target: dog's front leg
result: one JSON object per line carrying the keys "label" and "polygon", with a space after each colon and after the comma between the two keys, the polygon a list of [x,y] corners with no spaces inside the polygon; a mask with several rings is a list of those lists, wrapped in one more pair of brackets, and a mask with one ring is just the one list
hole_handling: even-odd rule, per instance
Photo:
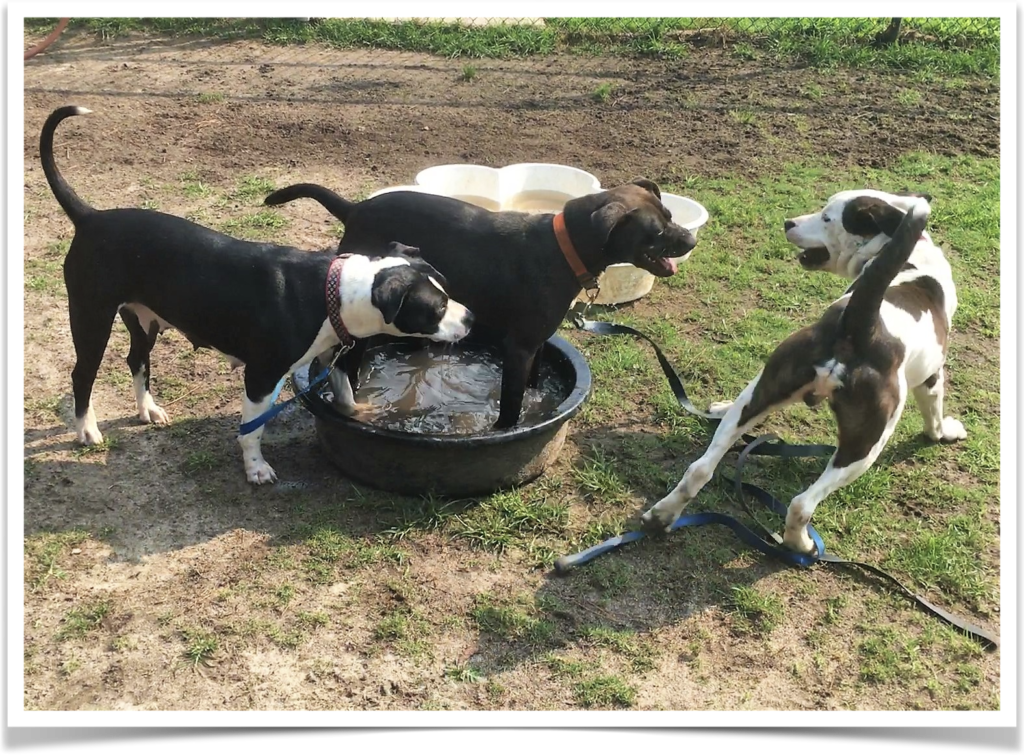
{"label": "dog's front leg", "polygon": [[[688,504],[707,483],[723,457],[742,435],[760,423],[772,411],[792,403],[800,396],[802,388],[777,381],[773,370],[766,378],[763,373],[752,380],[735,401],[729,405],[704,455],[691,464],[673,491],[659,501],[641,517],[643,529],[654,531],[665,531],[669,529]],[[759,382],[765,380],[765,387],[758,391]]]}
{"label": "dog's front leg", "polygon": [[502,372],[499,416],[494,426],[495,429],[505,429],[513,427],[518,424],[527,385],[530,358],[533,352],[513,344],[506,343]]}
{"label": "dog's front leg", "polygon": [[[263,457],[261,450],[261,440],[264,429],[264,425],[255,430],[238,438],[243,454],[243,461],[248,481],[257,485],[274,482],[277,478],[276,473]],[[242,403],[242,420],[243,424],[255,419],[264,413],[271,407],[274,397],[273,389],[262,394],[261,398],[255,399],[250,397],[251,390],[248,379]]]}

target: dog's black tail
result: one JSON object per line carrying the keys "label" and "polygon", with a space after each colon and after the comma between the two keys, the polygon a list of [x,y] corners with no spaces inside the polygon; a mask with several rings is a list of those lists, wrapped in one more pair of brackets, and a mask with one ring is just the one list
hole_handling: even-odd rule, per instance
{"label": "dog's black tail", "polygon": [[858,279],[842,316],[841,325],[842,335],[852,340],[855,347],[866,345],[872,335],[879,320],[881,304],[886,290],[907,261],[925,229],[930,212],[928,201],[922,198],[910,208],[890,239],[865,269]]}
{"label": "dog's black tail", "polygon": [[356,203],[346,200],[331,190],[319,185],[310,183],[302,183],[292,185],[276,190],[265,198],[264,204],[270,206],[283,204],[301,198],[313,199],[321,204],[333,215],[343,222],[347,222],[348,215]]}
{"label": "dog's black tail", "polygon": [[91,110],[77,106],[65,106],[57,109],[50,114],[43,126],[40,139],[40,156],[44,173],[55,197],[72,222],[76,225],[81,218],[96,211],[82,200],[69,185],[57,169],[53,154],[53,139],[55,131],[60,122],[71,116],[89,114]]}

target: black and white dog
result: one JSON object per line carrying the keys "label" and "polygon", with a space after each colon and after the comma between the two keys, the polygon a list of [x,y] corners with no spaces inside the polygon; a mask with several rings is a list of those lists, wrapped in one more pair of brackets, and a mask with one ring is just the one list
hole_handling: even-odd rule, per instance
{"label": "black and white dog", "polygon": [[933,440],[955,441],[967,437],[961,421],[943,415],[944,369],[948,337],[957,303],[950,265],[924,230],[930,211],[927,197],[893,195],[871,190],[853,190],[834,194],[822,211],[784,221],[787,239],[801,248],[800,264],[807,269],[827,271],[855,279],[845,294],[832,304],[819,321],[792,334],[771,354],[761,372],[733,402],[711,405],[722,418],[706,454],[692,463],[675,489],[642,515],[643,527],[652,530],[667,529],[709,480],[724,455],[742,435],[760,423],[771,412],[801,400],[811,407],[827,399],[836,417],[839,435],[837,449],[820,478],[792,500],[787,513],[783,543],[793,550],[806,554],[815,550],[806,528],[818,504],[833,492],[857,479],[875,462],[895,428],[911,391],[924,418],[924,433]]}
{"label": "black and white dog", "polygon": [[[149,393],[150,353],[158,333],[170,326],[179,330],[197,347],[213,348],[227,356],[235,366],[245,365],[242,423],[258,418],[272,405],[280,380],[319,355],[329,354],[338,344],[379,334],[423,337],[451,343],[465,337],[472,325],[472,313],[449,298],[439,282],[444,277],[416,255],[417,250],[396,243],[386,256],[374,258],[356,254],[338,258],[332,251],[307,252],[293,248],[238,240],[183,219],[151,210],[131,208],[96,210],[80,199],[57,170],[53,155],[53,135],[60,121],[92,111],[70,105],[53,111],[43,126],[40,142],[41,163],[52,192],[76,228],[64,265],[71,330],[77,358],[72,374],[77,437],[83,445],[102,442],[90,399],[115,316],[119,313],[132,338],[127,363],[132,372],[139,417],[146,423],[168,423],[168,416]],[[248,481],[258,484],[274,481],[277,475],[261,454],[262,427],[239,437]]]}

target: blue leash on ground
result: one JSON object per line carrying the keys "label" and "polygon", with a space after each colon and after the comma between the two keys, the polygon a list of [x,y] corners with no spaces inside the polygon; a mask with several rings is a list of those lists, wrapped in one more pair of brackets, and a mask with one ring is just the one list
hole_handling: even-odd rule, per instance
{"label": "blue leash on ground", "polygon": [[[796,445],[783,442],[773,433],[757,437],[743,435],[745,446],[739,450],[735,479],[723,478],[734,485],[741,503],[768,538],[764,538],[734,517],[718,512],[698,512],[681,515],[669,529],[670,533],[685,527],[715,524],[727,526],[745,543],[791,566],[809,568],[820,562],[837,566],[855,567],[887,580],[922,608],[993,650],[998,648],[998,639],[983,629],[940,608],[910,590],[894,577],[875,566],[838,557],[826,551],[822,537],[808,524],[807,531],[815,546],[815,554],[800,554],[785,548],[779,535],[760,524],[748,505],[745,494],[749,494],[782,518],[786,518],[787,506],[759,486],[742,482],[742,469],[749,455],[774,456],[787,458],[831,456],[836,447],[829,445]],[[607,322],[586,320],[578,313],[572,313],[571,320],[579,330],[602,335],[633,335],[641,338],[652,346],[678,402],[686,411],[716,423],[720,418],[698,410],[688,399],[681,380],[658,346],[644,334],[628,326]],[[573,555],[559,557],[553,564],[557,573],[566,574],[569,570],[625,545],[642,539],[646,534],[642,531],[631,531],[607,540]]]}

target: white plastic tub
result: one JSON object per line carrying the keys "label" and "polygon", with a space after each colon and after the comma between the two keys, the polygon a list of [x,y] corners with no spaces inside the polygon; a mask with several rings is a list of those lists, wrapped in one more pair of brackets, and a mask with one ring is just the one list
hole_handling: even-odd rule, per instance
{"label": "white plastic tub", "polygon": [[468,164],[452,164],[431,167],[420,172],[415,178],[415,184],[430,192],[459,199],[492,211],[499,210],[501,194],[499,184],[500,170],[484,166]]}
{"label": "white plastic tub", "polygon": [[497,168],[468,164],[453,164],[430,167],[417,174],[414,183],[432,192],[460,199],[490,210],[517,211],[536,213],[554,213],[560,211],[568,200],[601,190],[599,180],[590,173],[569,166],[541,163],[523,163]]}

